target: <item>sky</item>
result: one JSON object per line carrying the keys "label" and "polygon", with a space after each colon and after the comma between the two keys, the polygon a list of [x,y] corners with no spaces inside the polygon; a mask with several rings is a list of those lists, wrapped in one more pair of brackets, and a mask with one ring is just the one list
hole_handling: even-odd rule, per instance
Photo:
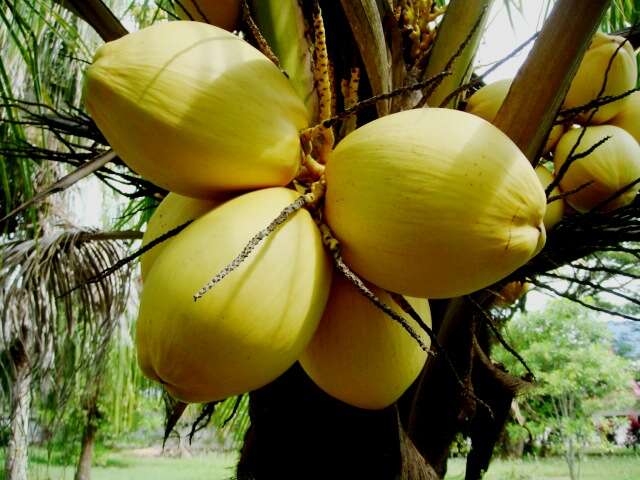
{"label": "sky", "polygon": [[[545,13],[543,9],[547,2],[540,0],[529,0],[521,2],[521,11],[511,8],[511,23],[504,0],[495,0],[493,5],[483,38],[482,38],[476,58],[476,64],[479,71],[484,70],[478,67],[488,65],[505,57],[518,46],[523,43],[539,30]],[[528,46],[487,77],[489,82],[507,78],[513,78],[530,51],[533,41]]]}

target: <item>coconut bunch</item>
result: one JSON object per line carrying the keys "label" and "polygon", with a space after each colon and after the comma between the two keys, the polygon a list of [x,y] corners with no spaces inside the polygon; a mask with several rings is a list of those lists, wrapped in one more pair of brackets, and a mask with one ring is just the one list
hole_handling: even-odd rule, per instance
{"label": "coconut bunch", "polygon": [[[171,395],[186,402],[207,402],[250,391],[271,382],[298,360],[318,386],[334,397],[361,408],[378,409],[393,403],[416,378],[429,352],[429,298],[449,298],[479,290],[507,276],[539,252],[545,243],[545,194],[533,168],[511,140],[487,121],[465,112],[433,108],[411,110],[382,117],[352,131],[335,145],[330,113],[326,62],[317,61],[319,92],[318,125],[313,125],[304,103],[281,70],[257,49],[225,30],[201,22],[178,21],[152,26],[100,47],[86,77],[86,106],[102,132],[124,162],[146,179],[170,191],[150,220],[144,240],[145,245],[189,221],[186,227],[142,256],[143,289],[137,326],[138,361],[144,374],[162,383]],[[321,37],[316,37],[317,48],[325,48]],[[326,50],[316,57],[326,60]]]}
{"label": "coconut bunch", "polygon": [[[550,202],[545,217],[545,225],[548,231],[563,218],[564,200],[575,210],[583,213],[595,208],[604,213],[630,204],[640,189],[640,148],[637,143],[640,138],[640,92],[629,93],[636,87],[637,73],[636,55],[630,44],[624,38],[596,32],[571,84],[563,103],[564,111],[575,112],[562,123],[554,125],[549,134],[542,153],[547,157],[552,153],[552,161],[535,168],[540,180],[546,189],[551,183],[560,184],[549,193]],[[490,121],[494,119],[510,88],[511,79],[493,82],[480,89],[468,99],[466,111]],[[556,172],[560,178],[559,183],[553,179]]]}

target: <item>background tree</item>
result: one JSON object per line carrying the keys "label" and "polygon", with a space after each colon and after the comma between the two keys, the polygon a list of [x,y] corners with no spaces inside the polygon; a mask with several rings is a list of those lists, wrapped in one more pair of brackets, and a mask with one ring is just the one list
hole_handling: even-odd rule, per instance
{"label": "background tree", "polygon": [[[517,316],[509,323],[505,337],[513,348],[518,351],[526,363],[536,374],[537,384],[517,399],[529,430],[541,436],[550,430],[557,439],[568,465],[571,479],[579,479],[579,464],[582,448],[596,432],[596,427],[591,416],[596,410],[621,408],[633,406],[634,400],[631,390],[633,375],[630,362],[614,354],[612,346],[612,337],[605,323],[596,319],[586,310],[566,301],[551,302],[543,311]],[[526,370],[521,362],[503,348],[496,348],[494,358],[505,365],[510,372],[524,375]]]}
{"label": "background tree", "polygon": [[[73,114],[54,116],[57,108],[65,108],[70,113],[80,101],[83,65],[76,56],[89,51],[81,35],[91,30],[85,25],[77,26],[74,16],[60,8],[52,10],[50,4],[39,2],[6,2],[0,8],[1,29],[0,86],[3,104],[0,144],[1,215],[2,239],[0,246],[0,316],[2,323],[0,342],[0,363],[2,378],[3,415],[9,418],[9,435],[5,458],[6,478],[22,480],[27,476],[27,451],[31,428],[32,406],[54,404],[54,408],[38,409],[40,427],[57,430],[80,370],[90,378],[92,373],[100,373],[108,352],[110,339],[124,309],[129,288],[125,271],[88,285],[83,284],[126,254],[122,242],[138,236],[120,233],[109,235],[75,229],[68,223],[69,211],[64,201],[37,203],[36,191],[64,172],[60,162],[84,159],[92,148],[86,137],[79,136],[72,119]],[[72,184],[63,179],[53,190],[60,191]],[[60,150],[70,153],[67,158],[55,154]]]}

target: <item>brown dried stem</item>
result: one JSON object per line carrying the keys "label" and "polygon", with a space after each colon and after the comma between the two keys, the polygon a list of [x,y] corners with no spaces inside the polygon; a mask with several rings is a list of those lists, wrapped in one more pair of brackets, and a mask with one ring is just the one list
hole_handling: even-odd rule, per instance
{"label": "brown dried stem", "polygon": [[538,31],[528,39],[517,47],[504,57],[496,62],[486,71],[469,82],[462,85],[455,89],[440,103],[439,107],[444,107],[454,98],[459,94],[474,87],[484,85],[484,78],[516,55],[538,36]]}
{"label": "brown dried stem", "polygon": [[545,193],[548,198],[551,192],[551,191],[559,185],[571,165],[576,161],[589,155],[612,137],[608,136],[607,135],[584,151],[577,154],[575,152],[583,138],[587,130],[588,127],[582,129],[567,158],[558,171],[550,184],[545,188]]}
{"label": "brown dried stem", "polygon": [[589,186],[595,182],[593,181],[589,181],[571,190],[563,192],[557,195],[549,196],[547,199],[547,205],[555,201],[571,196]]}
{"label": "brown dried stem", "polygon": [[590,267],[583,265],[579,265],[574,263],[568,264],[573,268],[581,270],[586,271],[597,273],[605,273],[613,275],[621,275],[636,280],[640,280],[640,275],[624,270],[602,266]]}
{"label": "brown dried stem", "polygon": [[561,292],[553,287],[538,281],[534,278],[528,278],[527,281],[528,281],[537,287],[551,292],[558,296],[566,298],[583,306],[592,310],[599,312],[621,317],[629,320],[640,321],[640,317],[637,317],[620,312],[613,312],[605,308],[600,307],[588,303],[573,295],[570,295],[565,292]]}
{"label": "brown dried stem", "polygon": [[332,255],[336,268],[355,286],[357,290],[379,309],[392,319],[399,323],[402,327],[418,344],[423,351],[430,352],[429,348],[422,339],[405,318],[397,313],[389,306],[380,300],[371,290],[367,288],[363,281],[354,273],[350,269],[344,262],[339,252],[339,249],[333,249]]}
{"label": "brown dried stem", "polygon": [[569,109],[561,110],[558,114],[559,119],[554,122],[556,124],[562,124],[572,120],[579,114],[602,106],[616,101],[626,97],[640,90],[640,87],[636,87],[617,95],[601,96],[583,105]]}
{"label": "brown dried stem", "polygon": [[567,276],[562,274],[546,272],[540,275],[543,276],[566,281],[570,283],[575,283],[589,287],[590,287],[598,291],[606,292],[610,294],[618,297],[640,306],[640,300],[623,293],[618,289],[610,288],[603,286],[602,283],[595,283],[589,280],[580,278]]}
{"label": "brown dried stem", "polygon": [[423,81],[406,86],[400,87],[390,92],[371,97],[365,100],[359,102],[353,106],[322,122],[322,125],[328,128],[332,126],[341,120],[379,101],[384,100],[398,96],[410,91],[422,90],[427,86],[450,74],[450,71],[443,71]]}
{"label": "brown dried stem", "polygon": [[497,327],[494,324],[490,313],[471,296],[467,296],[467,298],[476,308],[481,315],[481,317],[491,330],[498,341],[511,355],[515,357],[518,361],[526,370],[534,379],[535,375],[521,355],[512,347],[509,344],[504,338]]}
{"label": "brown dried stem", "polygon": [[96,283],[112,274],[121,268],[127,265],[145,253],[161,243],[178,234],[194,221],[190,220],[149,241],[149,243],[140,248],[130,255],[123,258],[108,268],[102,271],[80,284],[75,286],[60,296],[65,296],[84,286]]}

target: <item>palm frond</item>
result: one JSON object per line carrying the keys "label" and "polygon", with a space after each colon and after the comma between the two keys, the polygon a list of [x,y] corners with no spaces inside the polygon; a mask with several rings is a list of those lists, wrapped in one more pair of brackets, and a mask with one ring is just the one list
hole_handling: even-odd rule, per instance
{"label": "palm frond", "polygon": [[640,21],[640,8],[634,0],[612,0],[610,9],[608,9],[601,22],[601,29],[608,32],[613,32],[622,30],[636,24]]}
{"label": "palm frond", "polygon": [[[41,148],[53,148],[68,141],[75,142],[56,131],[39,128],[29,119],[25,120],[22,102],[29,104],[35,116],[48,116],[61,105],[78,105],[81,97],[83,61],[87,59],[98,39],[87,34],[82,27],[76,27],[74,17],[60,7],[43,0],[8,0],[0,10],[0,52],[0,96],[2,103],[0,129],[0,184],[2,188],[0,199],[0,209],[3,217],[35,194],[36,173],[40,172],[41,177],[46,177],[47,166],[42,161],[19,148],[25,145],[35,145]],[[3,232],[10,234],[20,230],[23,235],[31,236],[36,235],[38,208],[28,208],[24,214],[3,224]]]}
{"label": "palm frond", "polygon": [[[27,240],[6,242],[0,246],[0,351],[6,351],[18,343],[28,354],[30,367],[35,377],[49,380],[52,389],[68,393],[73,376],[68,375],[68,370],[81,369],[91,371],[100,365],[120,316],[125,309],[129,288],[129,276],[127,268],[90,285],[84,285],[85,281],[124,256],[125,248],[120,241],[103,239],[97,232],[68,228]],[[83,285],[68,296],[64,294],[77,285]],[[10,364],[3,367],[10,370]]]}

